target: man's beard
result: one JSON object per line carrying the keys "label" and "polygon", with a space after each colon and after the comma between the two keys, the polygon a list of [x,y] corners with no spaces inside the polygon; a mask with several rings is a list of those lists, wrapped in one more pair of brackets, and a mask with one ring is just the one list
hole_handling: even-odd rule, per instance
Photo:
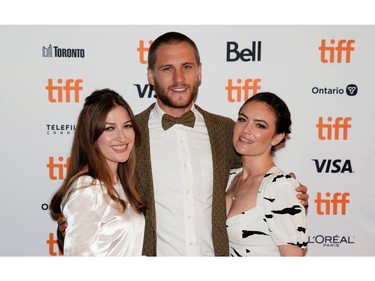
{"label": "man's beard", "polygon": [[186,101],[182,103],[178,101],[177,102],[172,99],[168,95],[160,86],[157,81],[154,81],[154,90],[157,96],[157,97],[165,106],[173,108],[185,108],[190,106],[195,100],[198,94],[198,88],[200,84],[200,82],[198,82],[193,85],[191,93],[189,97]]}

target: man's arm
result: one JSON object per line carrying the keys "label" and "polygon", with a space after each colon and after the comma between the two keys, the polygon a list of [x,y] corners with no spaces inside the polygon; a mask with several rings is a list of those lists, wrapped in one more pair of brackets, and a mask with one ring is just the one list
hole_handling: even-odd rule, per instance
{"label": "man's arm", "polygon": [[296,189],[297,193],[298,191],[297,197],[301,202],[301,203],[306,209],[308,206],[309,201],[308,203],[309,196],[307,192],[307,190],[308,190],[306,186],[300,183],[300,184]]}
{"label": "man's arm", "polygon": [[62,215],[61,214],[57,220],[58,225],[57,232],[57,239],[59,248],[62,253],[63,253],[64,245],[65,229],[66,231],[67,225],[67,224],[64,216]]}

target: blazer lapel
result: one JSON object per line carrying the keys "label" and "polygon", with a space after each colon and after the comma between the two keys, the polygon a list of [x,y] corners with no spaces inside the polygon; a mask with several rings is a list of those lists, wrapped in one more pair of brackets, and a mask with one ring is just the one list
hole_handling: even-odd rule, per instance
{"label": "blazer lapel", "polygon": [[150,256],[156,256],[156,219],[155,208],[154,191],[152,173],[149,130],[148,125],[150,113],[155,104],[155,103],[135,117],[141,132],[141,143],[136,149],[136,158],[137,156],[136,170],[137,186],[141,194],[147,202],[148,207],[145,216],[146,223],[145,230],[143,251],[143,255]]}

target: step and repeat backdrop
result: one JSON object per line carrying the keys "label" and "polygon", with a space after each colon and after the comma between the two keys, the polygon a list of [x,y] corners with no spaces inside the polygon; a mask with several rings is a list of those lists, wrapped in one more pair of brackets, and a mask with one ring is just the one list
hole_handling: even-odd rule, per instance
{"label": "step and repeat backdrop", "polygon": [[372,166],[375,161],[375,94],[374,90],[375,70],[375,26],[263,25],[217,25],[213,26],[183,25],[159,25],[84,26],[66,25],[42,26],[4,25],[0,27],[0,130],[1,134],[0,157],[0,212],[1,220],[0,243],[0,256],[59,256],[56,233],[57,223],[51,219],[48,208],[50,198],[62,182],[69,162],[69,152],[77,117],[86,96],[96,89],[110,88],[122,94],[132,107],[135,113],[139,113],[155,100],[154,93],[148,84],[146,74],[148,48],[156,37],[168,31],[179,31],[191,37],[199,47],[203,68],[203,77],[197,104],[209,111],[236,119],[238,109],[247,98],[261,91],[271,91],[283,98],[291,110],[293,123],[291,138],[275,156],[275,161],[287,172],[294,172],[300,182],[307,186],[309,195],[308,224],[309,243],[307,256],[375,256],[375,174]]}

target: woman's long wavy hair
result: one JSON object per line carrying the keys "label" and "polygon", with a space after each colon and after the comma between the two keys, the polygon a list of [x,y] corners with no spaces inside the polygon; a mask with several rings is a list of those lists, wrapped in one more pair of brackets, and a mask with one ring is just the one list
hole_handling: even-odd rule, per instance
{"label": "woman's long wavy hair", "polygon": [[[133,113],[129,105],[119,94],[112,90],[108,89],[96,90],[89,96],[85,100],[84,106],[79,115],[73,140],[67,174],[63,183],[53,196],[50,203],[50,209],[52,217],[56,220],[61,213],[61,202],[67,192],[71,183],[80,176],[87,175],[99,180],[108,195],[108,199],[112,199],[121,210],[125,212],[126,206],[125,201],[120,198],[113,186],[113,182],[107,162],[100,150],[97,141],[104,131],[107,115],[114,107],[119,106],[123,107],[129,114],[135,134],[135,146],[139,145],[141,136],[139,128],[137,124]],[[134,146],[127,161],[123,163],[119,163],[118,170],[118,177],[124,189],[126,196],[134,210],[138,213],[144,213],[146,207],[146,203],[139,193],[135,184],[136,150]]]}

